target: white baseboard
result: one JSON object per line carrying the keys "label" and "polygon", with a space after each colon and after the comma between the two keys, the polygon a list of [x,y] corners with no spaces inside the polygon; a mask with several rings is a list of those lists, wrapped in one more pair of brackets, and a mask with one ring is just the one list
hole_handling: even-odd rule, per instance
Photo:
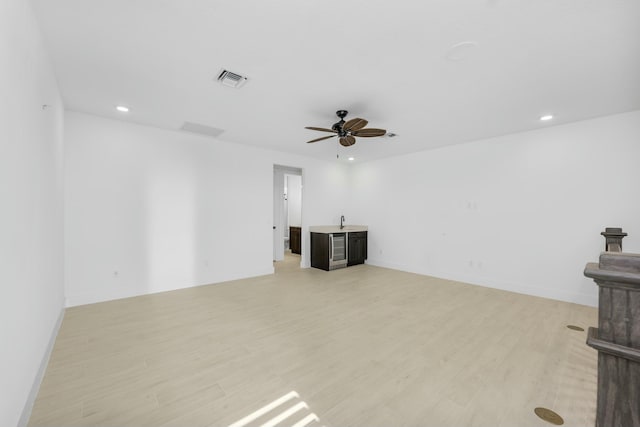
{"label": "white baseboard", "polygon": [[102,289],[95,292],[71,294],[67,292],[66,307],[72,307],[122,299],[146,295],[173,291],[202,286],[207,286],[237,280],[267,275],[273,275],[275,270],[272,264],[266,267],[250,270],[244,270],[230,273],[227,275],[215,277],[210,280],[202,279],[200,283],[190,284],[186,284],[179,286],[174,286],[163,288],[159,287],[150,291],[147,287],[143,290],[139,289],[128,290],[124,289],[115,290],[111,289]]}
{"label": "white baseboard", "polygon": [[598,296],[596,291],[591,294],[586,294],[562,290],[560,286],[533,287],[517,283],[510,282],[489,277],[477,277],[473,275],[447,272],[443,271],[426,271],[422,269],[417,269],[413,266],[391,263],[378,259],[369,259],[366,263],[374,266],[392,269],[454,281],[465,283],[473,285],[498,289],[521,294],[562,301],[594,307],[598,307]]}
{"label": "white baseboard", "polygon": [[17,427],[27,427],[35,401],[39,391],[54,345],[64,317],[65,308],[62,308],[52,332],[50,339],[44,354],[39,368],[21,415]]}

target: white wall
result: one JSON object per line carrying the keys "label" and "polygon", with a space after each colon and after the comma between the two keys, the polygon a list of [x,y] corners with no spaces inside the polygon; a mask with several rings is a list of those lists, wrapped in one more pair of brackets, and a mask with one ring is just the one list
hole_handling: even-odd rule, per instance
{"label": "white wall", "polygon": [[[273,237],[273,164],[303,168],[308,199],[303,216],[309,220],[302,227],[308,231],[308,224],[326,223],[334,220],[346,203],[347,188],[337,188],[334,184],[344,180],[348,170],[344,165],[228,143],[182,132],[175,132],[106,119],[81,113],[67,112],[65,122],[66,173],[65,266],[68,305],[75,305],[272,273]],[[303,264],[308,265],[308,242],[305,243]]]}
{"label": "white wall", "polygon": [[599,234],[607,226],[621,226],[630,235],[623,240],[624,251],[640,253],[640,198],[637,193],[640,180],[640,111],[500,137],[358,165],[353,167],[349,223],[369,224],[369,263],[518,292],[593,305],[597,304],[597,286],[581,274],[586,262],[595,262],[604,246],[604,238]]}
{"label": "white wall", "polygon": [[[588,304],[596,304],[596,285],[581,276],[585,262],[596,261],[605,240],[598,234],[607,226],[622,226],[631,235],[624,240],[624,250],[640,252],[640,230],[635,229],[640,207],[634,186],[640,175],[634,163],[640,156],[640,111],[513,135],[352,166],[291,155],[77,113],[67,113],[66,125],[67,172],[66,261],[68,304],[74,305],[271,273],[273,252],[273,164],[303,168],[303,266],[309,266],[308,225],[337,224],[342,213],[351,224],[369,224],[369,263],[520,292]],[[611,166],[615,157],[620,166]]]}
{"label": "white wall", "polygon": [[[29,2],[21,0],[0,1],[0,303],[0,426],[17,426],[24,408],[33,402],[33,384],[38,382],[39,371],[49,349],[48,345],[55,331],[64,306],[62,220],[62,120],[63,108],[51,67]],[[43,103],[50,106],[43,110]]]}

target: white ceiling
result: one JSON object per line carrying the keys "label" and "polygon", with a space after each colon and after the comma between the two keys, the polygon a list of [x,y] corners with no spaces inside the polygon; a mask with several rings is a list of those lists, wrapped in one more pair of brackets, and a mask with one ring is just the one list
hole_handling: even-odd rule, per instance
{"label": "white ceiling", "polygon": [[[359,138],[355,147],[340,148],[341,160],[351,155],[363,161],[632,110],[640,109],[640,2],[636,0],[394,0],[274,0],[268,1],[168,0],[33,0],[54,65],[67,109],[176,130],[187,120],[226,130],[219,139],[333,160],[339,145],[332,139],[310,144],[304,142],[327,134],[303,129],[307,126],[329,127],[336,121],[335,110],[348,109],[349,117],[367,118],[371,126],[397,133],[398,138]],[[222,67],[250,78],[241,89],[228,88],[214,81]],[[476,47],[450,52],[452,45],[473,40]],[[115,111],[114,105],[125,104],[132,109],[126,116]],[[556,116],[551,122],[539,122],[539,116],[550,112]]]}

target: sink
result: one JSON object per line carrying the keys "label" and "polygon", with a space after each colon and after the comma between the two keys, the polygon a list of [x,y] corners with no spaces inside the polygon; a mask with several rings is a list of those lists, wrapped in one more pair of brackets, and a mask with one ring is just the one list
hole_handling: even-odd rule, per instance
{"label": "sink", "polygon": [[344,226],[342,230],[343,231],[366,231],[366,227],[360,226]]}
{"label": "sink", "polygon": [[368,227],[361,225],[345,225],[344,228],[340,229],[339,225],[324,225],[322,226],[310,226],[309,229],[310,232],[319,233],[330,233],[351,232],[355,232],[368,231]]}

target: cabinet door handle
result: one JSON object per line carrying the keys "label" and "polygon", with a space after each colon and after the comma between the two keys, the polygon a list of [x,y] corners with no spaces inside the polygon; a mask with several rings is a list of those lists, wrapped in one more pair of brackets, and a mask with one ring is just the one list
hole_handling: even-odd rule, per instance
{"label": "cabinet door handle", "polygon": [[333,236],[331,233],[329,236],[329,259],[332,260],[333,260]]}

